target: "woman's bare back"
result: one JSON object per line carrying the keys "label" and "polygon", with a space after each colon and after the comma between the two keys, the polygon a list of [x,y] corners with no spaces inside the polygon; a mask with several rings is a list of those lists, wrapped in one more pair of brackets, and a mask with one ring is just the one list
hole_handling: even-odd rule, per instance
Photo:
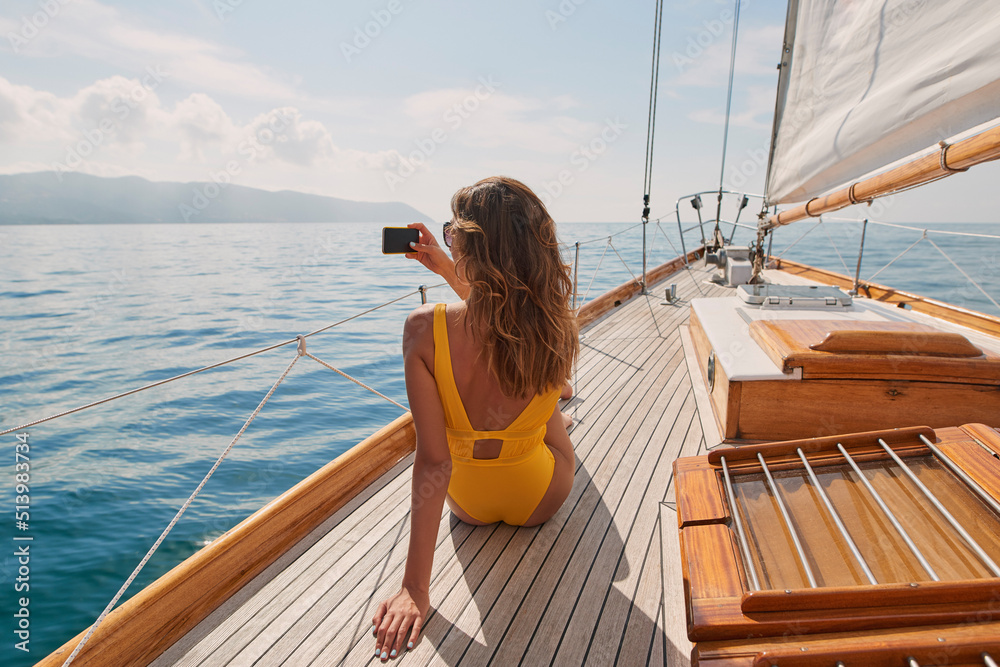
{"label": "woman's bare back", "polygon": [[[534,397],[510,398],[502,393],[498,383],[489,373],[485,358],[482,354],[482,346],[477,343],[465,322],[465,303],[449,304],[446,311],[450,351],[456,386],[473,429],[483,431],[501,431],[508,427],[521,413]],[[495,438],[476,441],[472,457],[479,459],[491,459],[499,457],[502,443]]]}

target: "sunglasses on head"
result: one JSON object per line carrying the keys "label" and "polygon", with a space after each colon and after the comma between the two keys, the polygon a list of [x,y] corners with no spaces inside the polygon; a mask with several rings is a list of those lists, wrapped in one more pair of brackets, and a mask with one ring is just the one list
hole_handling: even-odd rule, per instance
{"label": "sunglasses on head", "polygon": [[443,240],[446,247],[451,248],[453,241],[452,221],[448,221],[443,224]]}

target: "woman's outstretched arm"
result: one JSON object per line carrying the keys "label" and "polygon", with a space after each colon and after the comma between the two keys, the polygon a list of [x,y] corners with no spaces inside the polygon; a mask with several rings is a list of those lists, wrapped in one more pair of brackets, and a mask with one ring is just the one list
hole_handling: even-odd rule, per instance
{"label": "woman's outstretched arm", "polygon": [[457,274],[454,261],[438,243],[436,239],[423,223],[412,223],[407,226],[416,229],[420,232],[419,242],[414,248],[414,252],[405,254],[407,258],[418,260],[428,269],[444,278],[460,298],[464,300],[468,296],[469,288],[468,284]]}
{"label": "woman's outstretched arm", "polygon": [[419,307],[409,316],[404,327],[403,342],[404,364],[407,392],[416,432],[416,452],[413,467],[409,546],[402,586],[398,593],[380,604],[373,620],[373,629],[376,639],[376,655],[384,660],[398,655],[404,647],[411,648],[417,639],[429,609],[429,587],[437,535],[451,473],[451,460],[445,433],[445,419],[432,370],[434,354],[433,331],[433,305]]}

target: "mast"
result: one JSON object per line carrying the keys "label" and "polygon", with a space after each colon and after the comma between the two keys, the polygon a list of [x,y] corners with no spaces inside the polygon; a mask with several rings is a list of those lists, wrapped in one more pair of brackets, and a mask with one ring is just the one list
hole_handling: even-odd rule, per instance
{"label": "mast", "polygon": [[766,208],[768,200],[767,184],[771,181],[771,170],[774,159],[776,140],[779,124],[783,115],[790,76],[793,44],[794,44],[799,0],[789,0],[786,15],[786,22],[780,61],[778,65],[779,74],[768,161],[765,177],[764,208]]}
{"label": "mast", "polygon": [[751,283],[756,284],[762,281],[761,275],[763,271],[765,254],[764,249],[764,242],[771,230],[763,224],[768,206],[768,197],[767,186],[771,181],[771,171],[774,160],[777,134],[780,121],[783,116],[790,77],[792,56],[796,30],[799,0],[789,0],[787,8],[785,29],[780,60],[777,67],[779,71],[775,107],[765,180],[765,190],[761,210],[758,216],[758,227],[753,259]]}

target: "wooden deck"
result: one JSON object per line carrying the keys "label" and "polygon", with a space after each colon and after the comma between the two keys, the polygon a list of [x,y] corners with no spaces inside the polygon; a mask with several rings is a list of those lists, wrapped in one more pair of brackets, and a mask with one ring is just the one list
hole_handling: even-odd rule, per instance
{"label": "wooden deck", "polygon": [[[670,276],[649,296],[637,296],[584,330],[574,398],[565,409],[576,417],[571,433],[578,462],[573,489],[564,506],[546,525],[517,529],[503,524],[475,528],[456,521],[446,509],[440,527],[431,588],[432,610],[418,646],[398,657],[408,665],[682,664],[691,646],[677,632],[684,626],[681,581],[669,565],[676,557],[661,553],[660,520],[672,521],[672,460],[704,451],[705,441],[678,328],[688,320],[687,299],[731,293],[728,289],[707,283],[711,271],[695,267]],[[411,456],[407,457],[157,659],[153,665],[356,665],[376,663],[370,627],[375,605],[399,589],[407,546]],[[677,283],[681,305],[661,305],[664,284]],[[677,540],[673,523],[661,531],[663,540]]]}

